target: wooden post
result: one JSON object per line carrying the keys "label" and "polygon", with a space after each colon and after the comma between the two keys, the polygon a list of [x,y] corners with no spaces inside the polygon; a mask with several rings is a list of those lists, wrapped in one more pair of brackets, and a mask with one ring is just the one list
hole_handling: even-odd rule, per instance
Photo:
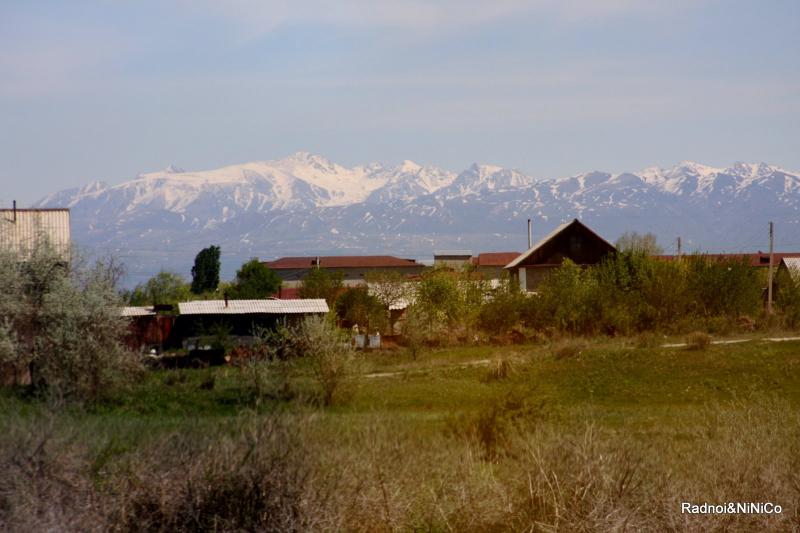
{"label": "wooden post", "polygon": [[773,292],[773,253],[774,231],[773,222],[769,222],[769,262],[768,285],[767,314],[772,314]]}

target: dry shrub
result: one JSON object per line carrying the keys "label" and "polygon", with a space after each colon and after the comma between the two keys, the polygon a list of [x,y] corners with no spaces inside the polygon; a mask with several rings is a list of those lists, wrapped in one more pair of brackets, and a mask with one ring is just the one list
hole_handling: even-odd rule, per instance
{"label": "dry shrub", "polygon": [[506,379],[511,376],[514,370],[514,364],[509,358],[498,356],[490,363],[490,367],[485,377],[485,381],[501,381]]}
{"label": "dry shrub", "polygon": [[711,343],[711,336],[704,332],[698,330],[687,335],[685,341],[688,349],[690,350],[701,351],[707,349]]}
{"label": "dry shrub", "polygon": [[655,333],[651,332],[643,332],[636,336],[634,340],[634,344],[636,348],[643,349],[650,349],[658,347],[661,345],[663,339]]}
{"label": "dry shrub", "polygon": [[[13,420],[0,428],[0,529],[6,531],[74,530],[83,531],[242,531],[303,531],[307,530],[382,531],[406,530],[437,531],[788,531],[796,529],[800,495],[800,414],[785,400],[751,398],[747,402],[705,405],[702,410],[682,411],[683,423],[663,429],[651,441],[631,434],[630,428],[603,429],[593,422],[591,414],[572,412],[562,419],[543,418],[512,398],[499,402],[475,416],[458,420],[460,431],[420,433],[420,427],[377,413],[335,430],[304,415],[244,416],[211,432],[207,427],[185,427],[126,448],[93,427],[79,433],[46,419]],[[680,503],[773,502],[784,507],[781,515],[689,515],[680,513]]]}
{"label": "dry shrub", "polygon": [[303,419],[289,419],[276,415],[268,417],[244,417],[231,427],[210,431],[206,428],[186,429],[153,439],[129,450],[116,441],[99,436],[97,429],[81,433],[36,418],[16,424],[19,429],[4,433],[0,445],[0,530],[9,531],[282,531],[314,530],[320,514],[316,504],[326,498],[316,496],[330,484],[309,485],[313,462],[305,457],[303,439],[297,436],[304,426]]}
{"label": "dry shrub", "polygon": [[343,399],[353,394],[360,371],[360,359],[353,349],[346,334],[336,326],[330,318],[312,316],[305,319],[293,333],[296,343],[304,356],[310,359],[316,383],[317,383],[322,404],[327,406],[332,404],[336,399]]}
{"label": "dry shrub", "polygon": [[584,343],[571,339],[564,339],[551,345],[550,350],[553,356],[558,360],[576,357],[582,352],[585,347]]}
{"label": "dry shrub", "polygon": [[0,504],[0,531],[81,531],[101,530],[104,522],[102,504],[94,497],[92,481],[88,474],[91,463],[86,445],[75,440],[74,432],[68,430],[49,414],[32,422],[21,418],[5,419],[0,426]]}
{"label": "dry shrub", "polygon": [[115,488],[116,504],[108,520],[122,530],[181,531],[213,530],[224,531],[298,531],[313,527],[313,517],[303,509],[311,465],[302,461],[302,440],[297,438],[297,430],[278,417],[244,420],[232,435],[216,434],[212,440],[193,434],[175,433],[136,453],[127,467],[127,473]]}

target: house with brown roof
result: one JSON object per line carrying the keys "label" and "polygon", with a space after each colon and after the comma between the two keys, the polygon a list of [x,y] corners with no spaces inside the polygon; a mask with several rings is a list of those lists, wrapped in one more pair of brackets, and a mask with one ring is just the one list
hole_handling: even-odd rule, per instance
{"label": "house with brown roof", "polygon": [[519,255],[505,266],[513,279],[519,282],[522,291],[535,292],[541,281],[568,259],[580,266],[586,266],[598,264],[608,255],[616,253],[615,247],[577,219],[561,225],[525,252]]}
{"label": "house with brown roof", "polygon": [[15,201],[11,209],[0,209],[0,250],[13,252],[25,259],[38,244],[47,241],[65,261],[69,260],[71,242],[70,227],[70,209],[18,209]]}
{"label": "house with brown roof", "polygon": [[[733,254],[721,253],[703,253],[699,255],[709,261],[744,261],[752,267],[757,268],[768,268],[770,262],[769,253],[759,251],[752,253],[737,253]],[[773,252],[773,267],[777,269],[784,259],[793,259],[800,258],[800,253],[796,252]],[[684,254],[680,256],[676,255],[658,255],[654,256],[657,260],[672,261],[676,260],[680,257],[687,257],[690,255]]]}
{"label": "house with brown roof", "polygon": [[320,256],[298,257],[285,257],[263,263],[279,275],[283,281],[281,292],[297,288],[312,269],[317,268],[325,269],[333,273],[341,273],[343,277],[343,285],[347,287],[359,286],[365,284],[365,275],[370,272],[385,271],[391,271],[398,272],[408,277],[414,277],[420,275],[426,266],[411,259],[405,259],[384,255],[373,256]]}
{"label": "house with brown roof", "polygon": [[471,258],[471,263],[477,272],[481,274],[482,278],[489,280],[501,280],[506,273],[504,267],[519,256],[521,252],[489,252],[487,253],[481,253]]}

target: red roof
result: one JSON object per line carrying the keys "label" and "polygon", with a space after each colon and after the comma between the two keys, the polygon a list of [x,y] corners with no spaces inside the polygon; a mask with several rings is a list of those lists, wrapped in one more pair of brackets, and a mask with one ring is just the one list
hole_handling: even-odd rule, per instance
{"label": "red roof", "polygon": [[[747,259],[750,265],[754,267],[769,266],[769,254],[761,251],[754,253],[726,254],[699,254],[709,259],[717,261],[726,260],[742,260]],[[800,258],[800,252],[775,252],[773,255],[773,266],[777,267],[783,258]],[[668,261],[674,260],[678,256],[672,255],[657,255],[655,258]],[[683,256],[691,255],[690,253]]]}
{"label": "red roof", "polygon": [[282,299],[290,300],[295,299],[299,299],[300,297],[299,293],[300,289],[299,287],[280,287],[278,291],[270,296],[272,297]]}
{"label": "red roof", "polygon": [[477,257],[473,257],[472,260],[473,264],[479,267],[484,266],[496,266],[503,267],[515,259],[520,255],[520,252],[492,252],[490,253],[480,253]]}
{"label": "red roof", "polygon": [[319,266],[323,268],[355,268],[366,267],[377,268],[422,266],[414,260],[410,259],[403,259],[391,256],[313,256],[311,257],[285,257],[272,261],[265,262],[266,266],[272,269],[296,269],[311,268],[316,265],[316,260],[319,259]]}

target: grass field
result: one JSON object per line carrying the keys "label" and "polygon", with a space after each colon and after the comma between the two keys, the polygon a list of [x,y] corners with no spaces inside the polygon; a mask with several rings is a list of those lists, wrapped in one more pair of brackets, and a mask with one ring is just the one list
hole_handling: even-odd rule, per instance
{"label": "grass field", "polygon": [[[575,342],[576,348],[562,353],[545,344],[498,347],[465,347],[422,352],[415,361],[403,351],[368,354],[361,363],[361,373],[331,407],[321,408],[314,400],[315,383],[309,367],[301,361],[257,369],[221,368],[149,372],[127,392],[89,409],[51,407],[8,390],[0,395],[0,513],[12,528],[193,530],[197,529],[502,531],[506,530],[618,531],[800,529],[800,342],[751,341],[692,350],[681,348],[639,348],[631,340],[595,339]],[[773,502],[784,508],[780,515],[690,515],[679,512],[682,503]]]}

